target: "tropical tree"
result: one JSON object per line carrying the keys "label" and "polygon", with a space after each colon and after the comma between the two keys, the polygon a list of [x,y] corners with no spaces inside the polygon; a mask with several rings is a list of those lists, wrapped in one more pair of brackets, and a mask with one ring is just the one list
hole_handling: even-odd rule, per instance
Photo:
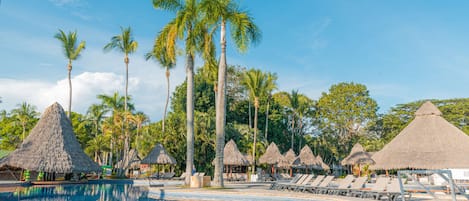
{"label": "tropical tree", "polygon": [[85,43],[86,42],[82,41],[78,43],[77,32],[70,32],[66,34],[61,30],[59,28],[59,33],[58,33],[53,37],[59,40],[62,44],[62,49],[66,58],[68,59],[68,63],[67,67],[68,73],[69,91],[69,95],[68,116],[71,121],[71,115],[72,95],[72,84],[71,80],[72,62],[73,61],[79,58],[80,54],[83,49],[85,49]]}
{"label": "tropical tree", "polygon": [[129,119],[129,121],[135,124],[136,130],[136,138],[135,143],[137,151],[138,149],[138,139],[140,135],[140,131],[142,130],[142,126],[146,123],[149,122],[149,119],[147,115],[146,115],[142,112],[138,112],[135,114],[128,113],[127,119]]}
{"label": "tropical tree", "polygon": [[[256,146],[258,127],[257,128],[258,120],[258,112],[260,104],[259,97],[266,95],[268,91],[270,91],[275,88],[275,79],[272,79],[276,76],[269,75],[257,69],[252,69],[247,71],[244,76],[243,83],[248,90],[251,98],[254,102],[254,132],[253,147],[253,151],[252,155],[254,160],[256,157]],[[252,168],[254,174],[255,168],[255,161]]]}
{"label": "tropical tree", "polygon": [[351,82],[353,83],[339,83],[331,86],[328,92],[323,93],[318,102],[318,118],[320,119],[319,126],[324,131],[329,131],[338,138],[339,142],[338,147],[340,155],[346,153],[353,143],[369,122],[373,121],[377,117],[376,113],[378,109],[376,101],[370,97],[369,92],[365,85],[359,84]]}
{"label": "tropical tree", "polygon": [[103,119],[105,118],[105,114],[108,112],[108,108],[101,104],[93,104],[88,108],[87,113],[87,118],[88,120],[93,122],[94,126],[94,132],[96,138],[99,134],[99,129]]}
{"label": "tropical tree", "polygon": [[[198,52],[207,53],[214,48],[208,48],[212,45],[211,37],[208,33],[206,25],[201,22],[201,14],[199,2],[196,0],[187,0],[183,1],[175,0],[153,0],[153,8],[166,10],[175,13],[176,15],[162,30],[157,37],[156,41],[166,41],[163,46],[156,44],[155,46],[165,47],[169,58],[173,61],[175,61],[176,53],[176,44],[177,40],[184,40],[185,46],[187,89],[186,110],[187,144],[186,167],[186,174],[191,176],[194,158],[194,58]],[[190,181],[190,177],[186,177],[185,183],[188,185]]]}
{"label": "tropical tree", "polygon": [[167,92],[165,105],[162,123],[162,132],[164,135],[165,131],[165,122],[170,95],[170,79],[169,81],[170,74],[170,70],[175,67],[175,58],[170,58],[171,56],[167,50],[167,49],[164,44],[164,40],[168,39],[164,37],[159,37],[160,41],[155,41],[155,44],[153,50],[145,55],[146,60],[148,60],[152,58],[158,61],[161,66],[166,70],[165,74],[167,83]]}
{"label": "tropical tree", "polygon": [[129,54],[130,54],[134,53],[137,49],[138,45],[137,41],[135,41],[133,37],[131,28],[129,27],[125,28],[121,27],[121,34],[112,37],[110,42],[104,46],[103,51],[108,52],[114,49],[121,52],[122,53],[124,53],[124,60],[126,71],[125,78],[126,76],[124,107],[125,111],[127,111],[127,107],[128,87],[128,65],[130,61],[129,58]]}
{"label": "tropical tree", "polygon": [[39,114],[36,110],[36,107],[27,103],[28,102],[24,102],[22,103],[17,105],[17,108],[13,109],[12,112],[13,117],[16,119],[21,126],[22,128],[22,140],[26,139],[25,138],[27,124],[34,119],[36,119]]}
{"label": "tropical tree", "polygon": [[[125,88],[124,111],[127,112],[128,110],[127,106],[128,92],[128,73],[129,55],[137,50],[138,44],[134,39],[132,35],[132,31],[130,27],[125,28],[121,27],[121,34],[112,37],[110,42],[104,46],[103,51],[109,51],[115,49],[119,51],[124,54],[124,60],[126,73],[125,74]],[[124,130],[125,135],[124,142],[124,158],[126,157],[130,148],[130,137],[127,131],[128,130]],[[126,124],[126,120],[124,118],[123,124]]]}
{"label": "tropical tree", "polygon": [[214,182],[215,186],[224,187],[222,174],[223,172],[223,153],[225,142],[226,107],[226,71],[227,67],[226,56],[226,36],[227,24],[231,29],[231,34],[236,46],[240,52],[245,52],[248,48],[249,44],[258,42],[261,36],[260,31],[253,21],[252,17],[245,11],[240,9],[236,3],[230,0],[202,0],[201,5],[207,21],[216,28],[220,27],[220,45],[221,51],[218,70],[218,83],[216,99],[216,156]]}

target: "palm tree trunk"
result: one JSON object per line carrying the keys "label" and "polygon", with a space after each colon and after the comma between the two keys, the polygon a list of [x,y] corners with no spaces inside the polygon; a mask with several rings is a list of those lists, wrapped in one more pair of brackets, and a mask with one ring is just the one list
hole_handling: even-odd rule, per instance
{"label": "palm tree trunk", "polygon": [[251,103],[252,102],[248,101],[248,109],[249,123],[249,129],[252,129],[252,125],[251,114]]}
{"label": "palm tree trunk", "polygon": [[255,101],[254,106],[255,110],[254,115],[254,131],[253,148],[253,163],[252,174],[256,173],[255,172],[256,164],[256,157],[255,159],[256,153],[257,133],[258,113],[259,103],[258,97],[255,97]]}
{"label": "palm tree trunk", "polygon": [[72,62],[73,61],[69,60],[68,67],[68,74],[69,90],[69,98],[68,113],[68,117],[71,123],[71,113],[72,97],[72,87],[71,76],[72,66]]}
{"label": "palm tree trunk", "polygon": [[221,51],[219,67],[218,72],[218,84],[216,98],[216,156],[214,178],[214,187],[224,187],[223,176],[223,168],[225,137],[225,123],[226,115],[226,78],[226,38],[225,36],[226,32],[225,28],[226,22],[222,19],[221,28]]}
{"label": "palm tree trunk", "polygon": [[294,149],[294,135],[295,121],[294,117],[293,116],[292,123],[292,127],[291,142],[291,149],[294,150],[293,147]]}
{"label": "palm tree trunk", "polygon": [[170,90],[170,82],[169,78],[170,76],[170,72],[168,67],[166,67],[166,72],[167,88],[167,94],[165,106],[163,118],[162,125],[162,132],[164,135],[165,131],[165,122],[167,111],[168,106],[169,102]]}
{"label": "palm tree trunk", "polygon": [[[129,59],[127,54],[126,53],[124,60],[126,66],[125,81],[125,88],[124,107],[125,113],[122,127],[124,135],[124,149],[122,155],[122,160],[126,159],[129,151],[130,149],[130,137],[127,131],[127,119],[128,103],[127,105],[128,97],[128,69]],[[118,175],[121,176],[122,176],[123,173],[122,168],[119,168]]]}
{"label": "palm tree trunk", "polygon": [[264,139],[267,140],[268,132],[268,123],[269,117],[268,119],[269,115],[269,109],[270,105],[269,103],[271,102],[267,101],[266,116],[266,120],[265,131],[265,135]]}
{"label": "palm tree trunk", "polygon": [[194,67],[194,56],[189,53],[187,54],[186,63],[187,85],[186,111],[187,119],[186,123],[187,131],[187,144],[186,173],[185,184],[188,185],[190,184],[190,176],[192,175],[192,171],[194,155],[194,71],[193,73]]}

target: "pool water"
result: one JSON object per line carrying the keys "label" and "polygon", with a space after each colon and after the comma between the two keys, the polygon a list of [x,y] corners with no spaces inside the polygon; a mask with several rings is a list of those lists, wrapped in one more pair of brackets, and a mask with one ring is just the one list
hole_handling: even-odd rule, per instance
{"label": "pool water", "polygon": [[44,186],[34,186],[23,188],[19,188],[14,192],[0,193],[0,201],[20,200],[29,201],[27,200],[36,201],[87,201],[91,200],[96,201],[149,201],[157,200],[148,197],[148,188],[144,187],[133,186],[132,184],[126,183],[116,184],[80,184],[66,185]]}

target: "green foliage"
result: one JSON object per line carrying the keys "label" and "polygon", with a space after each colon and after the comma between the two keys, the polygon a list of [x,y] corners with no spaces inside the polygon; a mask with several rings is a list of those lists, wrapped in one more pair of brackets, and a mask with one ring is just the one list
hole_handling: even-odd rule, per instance
{"label": "green foliage", "polygon": [[84,40],[78,43],[77,31],[71,32],[67,34],[63,31],[59,29],[59,32],[53,37],[60,41],[62,45],[62,49],[66,58],[70,60],[74,60],[78,59],[82,50],[85,49],[85,44]]}

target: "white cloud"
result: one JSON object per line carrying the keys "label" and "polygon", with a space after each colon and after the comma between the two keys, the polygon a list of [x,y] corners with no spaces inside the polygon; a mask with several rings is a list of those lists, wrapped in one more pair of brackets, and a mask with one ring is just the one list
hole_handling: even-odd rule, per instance
{"label": "white cloud", "polygon": [[[63,79],[54,83],[45,81],[9,79],[0,79],[0,97],[2,97],[2,103],[0,103],[0,109],[5,109],[8,111],[16,107],[16,105],[24,101],[37,106],[39,112],[43,112],[45,108],[55,102],[59,103],[66,109],[68,106],[68,79]],[[72,78],[72,110],[84,114],[91,104],[100,102],[95,97],[99,94],[111,94],[117,91],[123,95],[124,83],[125,85],[124,76],[113,73],[105,72],[84,72]],[[143,111],[154,120],[158,120],[161,118],[164,105],[166,87],[166,83],[163,72],[161,75],[152,75],[144,77],[129,77],[129,94],[132,95],[135,106],[138,111]],[[174,89],[174,85],[170,88]]]}

